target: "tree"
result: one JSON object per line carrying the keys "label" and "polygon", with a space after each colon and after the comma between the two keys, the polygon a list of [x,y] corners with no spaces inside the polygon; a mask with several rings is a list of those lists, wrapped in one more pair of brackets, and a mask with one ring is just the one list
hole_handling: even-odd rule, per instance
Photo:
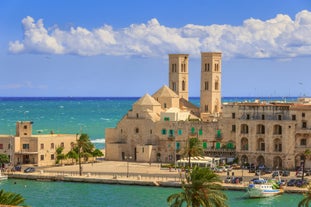
{"label": "tree", "polygon": [[57,153],[56,158],[56,164],[57,164],[61,161],[65,159],[66,157],[63,153],[64,147],[61,146],[57,148],[56,151],[56,155]]}
{"label": "tree", "polygon": [[184,156],[188,156],[188,164],[190,169],[191,163],[191,157],[196,156],[201,156],[203,153],[203,148],[201,142],[196,138],[189,138],[186,146],[183,153]]}
{"label": "tree", "polygon": [[227,202],[227,196],[221,191],[222,187],[219,183],[221,181],[218,175],[217,175],[212,171],[208,168],[202,168],[195,166],[191,172],[186,174],[185,180],[182,180],[182,192],[170,195],[167,199],[167,201],[170,207],[182,207],[185,202],[187,207],[198,207],[202,206],[211,207],[227,207],[226,200]]}
{"label": "tree", "polygon": [[12,192],[6,192],[2,189],[1,191],[0,189],[0,202],[1,206],[4,205],[16,206],[20,204],[23,204],[25,200],[20,194],[10,193]]}
{"label": "tree", "polygon": [[309,207],[309,203],[311,202],[311,185],[308,185],[308,189],[306,193],[304,193],[304,196],[302,200],[298,203],[298,207]]}
{"label": "tree", "polygon": [[92,152],[92,156],[96,158],[96,157],[100,157],[104,155],[101,150],[97,149],[96,149]]}
{"label": "tree", "polygon": [[66,154],[66,158],[72,159],[72,165],[74,163],[74,159],[76,162],[78,159],[78,153],[73,149],[71,150]]}
{"label": "tree", "polygon": [[7,156],[9,155],[4,154],[0,154],[0,165],[1,163],[0,167],[2,167],[2,164],[7,163],[11,162],[10,161],[9,157]]}
{"label": "tree", "polygon": [[82,174],[81,157],[83,157],[85,161],[86,159],[87,161],[88,157],[92,155],[92,151],[94,150],[94,146],[92,142],[90,140],[89,136],[86,134],[81,134],[78,140],[77,141],[78,154],[79,166],[79,171],[80,177]]}

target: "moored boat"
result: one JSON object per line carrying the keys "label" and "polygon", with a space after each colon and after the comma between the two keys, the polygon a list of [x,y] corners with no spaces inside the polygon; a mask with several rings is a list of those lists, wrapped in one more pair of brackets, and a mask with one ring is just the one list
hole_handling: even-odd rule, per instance
{"label": "moored boat", "polygon": [[259,179],[249,184],[247,188],[247,196],[250,198],[261,198],[275,196],[284,193],[284,191],[279,185],[274,182],[269,182],[263,179]]}

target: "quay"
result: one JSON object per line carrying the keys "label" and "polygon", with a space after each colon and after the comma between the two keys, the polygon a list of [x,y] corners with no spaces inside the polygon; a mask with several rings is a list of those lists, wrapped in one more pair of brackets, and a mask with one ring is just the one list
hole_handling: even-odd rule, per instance
{"label": "quay", "polygon": [[[22,172],[13,172],[7,173],[9,178],[34,180],[43,181],[53,181],[76,182],[82,182],[104,184],[138,185],[147,186],[174,187],[181,187],[180,179],[184,176],[184,172],[177,169],[162,168],[160,163],[142,163],[132,162],[110,161],[104,161],[100,162],[84,164],[82,166],[83,172],[81,177],[79,174],[79,165],[71,165],[51,167],[37,167],[35,172],[31,173],[24,173],[23,171],[27,166],[23,166]],[[246,187],[251,179],[257,177],[254,173],[249,173],[248,170],[234,169],[230,174],[230,176],[233,172],[236,177],[243,177],[244,182],[235,184],[222,182],[221,184],[225,190],[236,190],[243,191]],[[306,188],[283,186],[285,193],[303,193],[308,192]],[[290,176],[281,178],[287,181],[296,177],[294,172],[291,172]],[[220,177],[223,182],[227,175],[226,171],[221,173],[217,173]],[[260,176],[266,178],[271,178],[271,174]]]}

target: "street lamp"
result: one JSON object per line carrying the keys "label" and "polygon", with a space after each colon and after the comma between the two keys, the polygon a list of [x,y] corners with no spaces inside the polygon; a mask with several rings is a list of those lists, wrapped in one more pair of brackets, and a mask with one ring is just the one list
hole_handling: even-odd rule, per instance
{"label": "street lamp", "polygon": [[301,162],[302,170],[302,182],[304,180],[304,176],[305,166],[305,159],[303,158]]}
{"label": "street lamp", "polygon": [[127,177],[129,177],[129,160],[133,159],[132,158],[132,156],[130,155],[126,156],[124,156],[124,157],[127,162]]}

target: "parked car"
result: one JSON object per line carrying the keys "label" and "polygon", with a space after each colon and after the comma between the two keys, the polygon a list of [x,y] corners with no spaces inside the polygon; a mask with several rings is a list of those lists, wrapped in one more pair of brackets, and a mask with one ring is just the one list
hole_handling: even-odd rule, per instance
{"label": "parked car", "polygon": [[231,181],[231,183],[241,183],[243,180],[243,178],[241,177],[233,177]]}
{"label": "parked car", "polygon": [[306,176],[306,172],[302,173],[304,172],[303,171],[299,171],[296,173],[296,177],[302,177],[303,173],[304,175],[305,176]]}
{"label": "parked car", "polygon": [[281,171],[281,175],[285,177],[290,175],[290,171],[286,170],[282,170],[284,171]]}
{"label": "parked car", "polygon": [[287,186],[295,186],[297,181],[299,180],[297,179],[291,179],[287,182]]}
{"label": "parked car", "polygon": [[15,166],[10,170],[13,172],[17,171],[21,171],[21,166],[19,165]]}
{"label": "parked car", "polygon": [[273,171],[272,176],[272,178],[274,178],[282,175],[281,171]]}
{"label": "parked car", "polygon": [[271,168],[266,168],[268,167],[264,168],[264,170],[262,170],[266,173],[264,174],[268,174],[272,173],[272,172]]}
{"label": "parked car", "polygon": [[35,168],[33,167],[29,167],[25,169],[24,172],[25,173],[30,173],[35,172]]}
{"label": "parked car", "polygon": [[305,180],[298,179],[295,184],[296,187],[302,187],[308,185],[309,182],[308,181],[304,179]]}

